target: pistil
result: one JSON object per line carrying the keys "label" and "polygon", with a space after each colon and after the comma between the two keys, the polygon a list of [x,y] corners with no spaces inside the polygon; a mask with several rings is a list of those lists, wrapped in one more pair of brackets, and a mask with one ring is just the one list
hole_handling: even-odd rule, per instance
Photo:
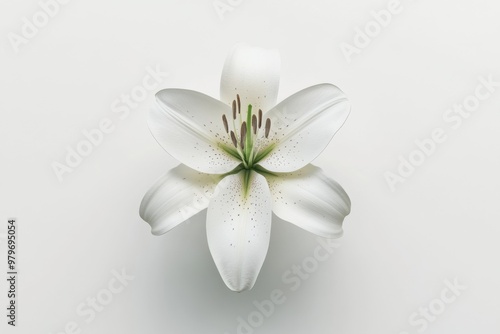
{"label": "pistil", "polygon": [[[230,138],[236,152],[232,151],[231,153],[229,148],[227,148],[233,156],[239,156],[245,169],[252,169],[253,165],[269,153],[272,147],[269,147],[260,152],[259,138],[259,134],[263,121],[263,113],[260,108],[255,115],[252,111],[252,105],[248,105],[246,118],[244,121],[241,112],[241,100],[238,94],[232,104],[232,128],[230,129],[226,114],[222,116],[223,125],[226,132]],[[269,136],[271,127],[271,121],[268,117],[265,122],[264,135],[266,139]]]}

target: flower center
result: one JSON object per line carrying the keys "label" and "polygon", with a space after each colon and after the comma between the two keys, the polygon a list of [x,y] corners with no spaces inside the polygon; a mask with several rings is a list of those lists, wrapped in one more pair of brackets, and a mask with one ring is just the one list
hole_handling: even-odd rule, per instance
{"label": "flower center", "polygon": [[241,113],[241,102],[239,94],[232,103],[232,114],[229,121],[225,114],[221,115],[224,128],[234,147],[222,147],[225,151],[241,160],[245,169],[252,169],[256,163],[269,154],[274,146],[272,144],[266,148],[262,149],[259,144],[259,138],[268,138],[271,128],[271,119],[267,118],[263,127],[263,113],[260,108],[257,113],[253,113],[252,109],[252,105],[248,105],[246,116]]}

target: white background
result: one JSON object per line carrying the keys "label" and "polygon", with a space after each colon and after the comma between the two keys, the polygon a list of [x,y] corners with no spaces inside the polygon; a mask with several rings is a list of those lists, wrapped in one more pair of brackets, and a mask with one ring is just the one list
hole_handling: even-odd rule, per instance
{"label": "white background", "polygon": [[[447,279],[468,287],[426,327],[425,333],[500,333],[500,293],[499,241],[500,86],[456,129],[442,119],[446,111],[473,94],[482,75],[500,81],[500,3],[492,0],[401,0],[401,11],[349,63],[339,47],[343,43],[353,44],[356,31],[374,19],[369,12],[386,8],[389,1],[317,1],[231,1],[237,5],[220,19],[211,0],[185,1],[72,1],[60,7],[56,15],[16,52],[9,41],[9,33],[21,34],[24,16],[31,20],[40,9],[38,1],[2,0],[0,7],[1,30],[0,95],[0,170],[1,266],[5,270],[5,234],[7,217],[19,219],[19,269],[18,328],[7,327],[5,314],[7,284],[2,277],[0,285],[1,333],[63,333],[67,323],[75,322],[82,333],[237,333],[238,317],[245,319],[255,310],[253,302],[268,299],[272,290],[281,289],[287,297],[254,333],[382,334],[417,333],[423,328],[409,323],[409,316],[438,299]],[[281,278],[284,272],[312,255],[317,243],[315,236],[277,219],[273,223],[270,251],[253,291],[237,294],[225,288],[208,251],[203,213],[161,237],[154,237],[137,213],[143,194],[161,174],[177,164],[152,138],[146,124],[146,115],[156,90],[168,87],[190,88],[217,97],[221,69],[228,50],[238,41],[279,49],[283,63],[279,100],[303,88],[320,82],[331,82],[342,88],[353,104],[350,118],[315,163],[345,187],[352,200],[352,213],[346,218],[341,246],[294,291]],[[81,131],[95,128],[103,118],[111,119],[115,128],[61,183],[50,165],[55,161],[63,163],[68,149],[85,139]],[[407,158],[417,147],[414,141],[429,138],[434,128],[442,128],[448,138],[392,192],[383,175],[388,171],[397,173],[399,155]],[[122,120],[111,109],[112,103],[141,83],[149,68],[158,66],[170,75]],[[107,287],[115,269],[136,277],[90,322],[75,312],[78,306]]]}

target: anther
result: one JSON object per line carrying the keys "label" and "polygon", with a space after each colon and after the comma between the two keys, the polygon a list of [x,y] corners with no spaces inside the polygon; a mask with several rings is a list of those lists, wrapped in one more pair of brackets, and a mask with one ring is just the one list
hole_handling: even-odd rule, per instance
{"label": "anther", "polygon": [[258,128],[260,129],[262,125],[262,118],[263,114],[261,109],[259,109],[258,114]]}
{"label": "anther", "polygon": [[240,145],[242,149],[244,149],[244,145],[246,138],[247,131],[247,127],[246,122],[243,122],[241,126],[240,137]]}
{"label": "anther", "polygon": [[257,118],[255,114],[253,115],[252,116],[252,123],[253,133],[256,134],[257,132]]}
{"label": "anther", "polygon": [[237,94],[237,100],[238,112],[240,115],[241,111],[241,103],[239,94]]}
{"label": "anther", "polygon": [[268,118],[267,118],[265,126],[265,138],[269,138],[268,137],[270,131],[271,125],[271,120]]}
{"label": "anther", "polygon": [[232,130],[230,133],[232,142],[235,147],[237,148],[237,140],[234,132]]}
{"label": "anther", "polygon": [[222,119],[226,133],[229,133],[228,128],[228,124],[227,119],[225,114],[223,114],[222,117]]}
{"label": "anther", "polygon": [[233,119],[236,119],[236,101],[234,100],[233,99],[232,106]]}

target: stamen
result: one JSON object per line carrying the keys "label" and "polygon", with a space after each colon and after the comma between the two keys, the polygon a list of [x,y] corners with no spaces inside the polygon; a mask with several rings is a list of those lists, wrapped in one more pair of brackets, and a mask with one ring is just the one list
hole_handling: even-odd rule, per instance
{"label": "stamen", "polygon": [[244,149],[245,145],[244,146],[247,132],[247,127],[246,122],[243,122],[241,126],[240,137],[240,143],[241,149]]}
{"label": "stamen", "polygon": [[[236,94],[236,98],[231,102],[232,120],[232,124],[228,124],[230,115],[223,114],[222,119],[225,131],[228,133],[232,143],[235,148],[240,159],[245,169],[251,169],[259,161],[270,152],[274,145],[272,145],[262,151],[260,146],[266,143],[261,140],[260,128],[265,128],[263,131],[266,139],[270,136],[271,126],[271,118],[266,118],[264,124],[264,114],[261,108],[258,112],[252,113],[252,104],[248,104],[248,111],[242,115],[241,108],[241,99],[239,94]],[[240,128],[238,133],[238,125]]]}
{"label": "stamen", "polygon": [[228,124],[227,119],[225,114],[223,114],[222,117],[223,122],[226,133],[229,133],[228,128]]}
{"label": "stamen", "polygon": [[234,132],[232,130],[230,134],[232,142],[235,147],[236,149],[237,147],[237,140]]}
{"label": "stamen", "polygon": [[255,114],[253,115],[252,116],[252,123],[253,133],[256,134],[257,132],[257,118]]}
{"label": "stamen", "polygon": [[233,119],[236,119],[236,102],[237,101],[233,100],[232,105]]}
{"label": "stamen", "polygon": [[265,126],[265,138],[269,138],[268,137],[270,131],[271,125],[271,120],[268,118],[267,118]]}

